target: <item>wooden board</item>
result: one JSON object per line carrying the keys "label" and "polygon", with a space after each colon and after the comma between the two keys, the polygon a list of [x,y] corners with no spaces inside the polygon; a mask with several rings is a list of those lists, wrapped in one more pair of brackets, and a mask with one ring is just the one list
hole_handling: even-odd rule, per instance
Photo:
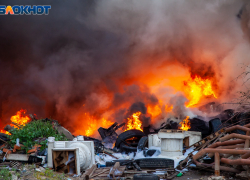
{"label": "wooden board", "polygon": [[[94,180],[101,179],[111,179],[113,178],[109,178],[110,170],[111,172],[112,167],[103,167],[105,168],[100,168],[96,169],[92,175],[91,174],[90,179]],[[125,170],[126,166],[120,166],[115,173],[115,175],[114,179],[118,178],[116,177],[121,177],[123,174]]]}

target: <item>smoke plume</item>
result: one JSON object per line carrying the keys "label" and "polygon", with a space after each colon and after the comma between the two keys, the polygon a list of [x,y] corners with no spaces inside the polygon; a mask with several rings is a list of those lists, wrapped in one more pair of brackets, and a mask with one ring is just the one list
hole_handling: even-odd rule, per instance
{"label": "smoke plume", "polygon": [[[250,57],[249,50],[249,43],[241,28],[241,21],[237,16],[244,2],[237,0],[218,1],[194,0],[170,0],[166,1],[156,0],[130,0],[86,1],[42,1],[43,4],[51,4],[52,7],[48,16],[28,15],[3,15],[0,19],[0,73],[1,77],[0,82],[1,91],[0,96],[0,118],[3,125],[8,123],[10,116],[22,108],[41,117],[50,117],[56,119],[72,132],[81,133],[84,129],[77,129],[78,125],[86,126],[87,121],[83,116],[86,112],[98,119],[104,117],[114,121],[122,122],[132,104],[140,102],[146,105],[174,102],[184,104],[182,98],[175,94],[181,91],[183,79],[197,75],[204,78],[208,77],[213,80],[213,84],[220,101],[227,101],[234,96],[235,92],[242,88],[239,82],[234,80],[243,70],[240,64],[247,62]],[[15,0],[7,3],[3,0],[0,4],[5,5],[15,5],[21,3]],[[36,1],[22,1],[23,5],[32,4],[30,5],[42,4]],[[180,110],[175,109],[177,114]]]}

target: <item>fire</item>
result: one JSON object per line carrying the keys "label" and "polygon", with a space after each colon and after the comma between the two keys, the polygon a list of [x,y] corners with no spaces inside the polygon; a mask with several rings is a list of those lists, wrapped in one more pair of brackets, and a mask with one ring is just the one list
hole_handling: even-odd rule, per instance
{"label": "fire", "polygon": [[182,126],[180,127],[178,128],[185,131],[187,131],[191,128],[191,124],[189,120],[189,116],[187,116],[186,119],[185,118],[182,122],[178,123]]}
{"label": "fire", "polygon": [[171,112],[173,108],[173,105],[170,106],[166,105],[165,108],[166,113],[167,112]]}
{"label": "fire", "polygon": [[158,106],[160,105],[157,105],[153,106],[148,106],[147,109],[148,113],[152,115],[154,117],[155,117],[161,114],[162,112],[160,107]]}
{"label": "fire", "polygon": [[203,95],[204,96],[209,96],[213,95],[216,99],[217,98],[212,88],[212,81],[208,79],[202,79],[201,77],[195,76],[195,78],[193,79],[187,80],[189,81],[184,81],[185,86],[187,86],[186,92],[188,96],[189,102],[186,106],[189,107],[193,106],[199,102]]}
{"label": "fire", "polygon": [[[25,116],[25,115],[27,111],[22,109],[19,111],[17,111],[16,115],[12,116],[10,120],[12,120],[10,121],[18,125],[24,126],[30,121],[30,117],[29,116]],[[12,124],[10,125],[16,128],[18,128],[18,126]]]}
{"label": "fire", "polygon": [[141,114],[141,112],[135,112],[137,113],[133,113],[131,117],[127,118],[128,122],[127,123],[127,129],[125,131],[133,129],[137,129],[138,130],[143,131],[142,128],[142,123],[139,119],[139,117]]}
{"label": "fire", "polygon": [[2,130],[0,130],[0,133],[5,133],[3,134],[11,135],[8,131]]}
{"label": "fire", "polygon": [[[16,124],[9,124],[15,128],[20,128],[17,126],[24,126],[29,122],[31,118],[29,116],[25,116],[25,115],[27,111],[22,109],[19,111],[17,111],[16,115],[13,115],[10,120],[12,120],[10,121]],[[3,134],[11,135],[11,133],[8,133],[10,132],[4,130],[0,130],[0,133],[5,133]]]}
{"label": "fire", "polygon": [[100,127],[107,128],[111,126],[114,123],[104,118],[102,118],[102,119],[98,121],[95,117],[90,115],[87,113],[85,113],[85,120],[87,123],[87,128],[84,133],[84,135],[89,137],[90,136],[97,132],[98,128]]}

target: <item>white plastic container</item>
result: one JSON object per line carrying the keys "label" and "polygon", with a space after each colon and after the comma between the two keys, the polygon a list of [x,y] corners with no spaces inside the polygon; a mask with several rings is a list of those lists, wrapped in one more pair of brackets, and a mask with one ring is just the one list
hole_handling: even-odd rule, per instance
{"label": "white plastic container", "polygon": [[54,144],[54,148],[65,148],[65,142],[67,141],[55,141]]}
{"label": "white plastic container", "polygon": [[48,142],[54,142],[55,141],[55,137],[48,137]]}
{"label": "white plastic container", "polygon": [[84,141],[84,137],[82,136],[78,136],[77,139],[77,141]]}
{"label": "white plastic container", "polygon": [[148,137],[148,145],[149,149],[151,147],[161,147],[161,140],[158,136],[158,134],[149,134]]}
{"label": "white plastic container", "polygon": [[55,137],[48,137],[48,157],[47,162],[48,168],[53,168],[52,154],[52,150],[54,147],[54,145]]}
{"label": "white plastic container", "polygon": [[166,156],[182,156],[183,146],[184,133],[181,131],[172,132],[171,130],[167,130],[163,129],[164,130],[160,130],[158,134],[159,138],[161,138],[161,155]]}
{"label": "white plastic container", "polygon": [[[57,151],[59,150],[61,151],[69,149],[78,149],[77,152],[76,158],[78,159],[79,168],[81,168],[81,170],[85,170],[89,168],[95,163],[94,152],[94,142],[92,141],[84,141],[83,137],[73,139],[76,141],[56,141],[52,142],[53,140],[53,138],[49,138],[50,141],[48,143],[48,166],[49,168],[53,168],[52,151],[53,150]],[[77,139],[80,139],[80,141],[77,141]]]}
{"label": "white plastic container", "polygon": [[189,138],[189,144],[188,142],[189,146],[190,146],[201,140],[201,132],[193,131],[184,131],[184,136]]}

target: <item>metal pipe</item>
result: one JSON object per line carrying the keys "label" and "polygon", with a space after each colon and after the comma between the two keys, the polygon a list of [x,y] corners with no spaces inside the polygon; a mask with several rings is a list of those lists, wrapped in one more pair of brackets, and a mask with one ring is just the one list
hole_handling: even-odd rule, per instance
{"label": "metal pipe", "polygon": [[[197,166],[205,168],[203,167],[209,167],[214,169],[215,167],[215,165],[213,164],[209,164],[201,163],[196,160],[194,160],[194,162]],[[227,171],[235,173],[239,173],[242,171],[236,170],[238,169],[222,166],[220,166],[220,170]]]}
{"label": "metal pipe", "polygon": [[250,150],[246,150],[232,149],[219,149],[208,148],[204,149],[200,151],[196,154],[193,157],[194,161],[195,160],[201,157],[207,153],[216,153],[216,152],[224,154],[244,154],[250,152]]}
{"label": "metal pipe", "polygon": [[221,162],[226,164],[233,165],[250,165],[250,159],[238,159],[234,160],[223,158],[221,158]]}
{"label": "metal pipe", "polygon": [[240,130],[245,131],[247,131],[245,132],[250,131],[250,128],[244,126],[236,125],[225,129],[225,132],[230,132],[237,129]]}
{"label": "metal pipe", "polygon": [[[244,148],[249,148],[250,140],[246,139],[248,140],[245,140],[245,144]],[[246,134],[248,137],[250,135],[250,131],[247,131]]]}
{"label": "metal pipe", "polygon": [[232,134],[225,136],[221,138],[220,139],[221,142],[226,141],[233,138],[242,139],[246,139],[244,140],[249,139],[250,141],[250,136],[244,135],[233,133]]}
{"label": "metal pipe", "polygon": [[245,125],[243,126],[249,128],[250,128],[250,123]]}
{"label": "metal pipe", "polygon": [[250,157],[250,152],[246,153],[241,156],[242,159],[246,159]]}
{"label": "metal pipe", "polygon": [[[244,148],[244,144],[237,144],[239,145],[225,146],[220,146],[215,149],[233,149],[240,148]],[[212,153],[209,153],[208,156],[211,157],[215,154]]]}
{"label": "metal pipe", "polygon": [[219,146],[223,146],[230,145],[240,144],[245,142],[245,140],[239,139],[235,140],[233,140],[222,142],[217,142],[207,147],[210,148],[215,148]]}
{"label": "metal pipe", "polygon": [[215,171],[215,176],[220,176],[220,157],[218,152],[216,152],[215,155],[215,169],[214,167]]}
{"label": "metal pipe", "polygon": [[215,149],[233,149],[240,148],[244,148],[244,144],[236,144],[238,145],[224,146],[220,146]]}

